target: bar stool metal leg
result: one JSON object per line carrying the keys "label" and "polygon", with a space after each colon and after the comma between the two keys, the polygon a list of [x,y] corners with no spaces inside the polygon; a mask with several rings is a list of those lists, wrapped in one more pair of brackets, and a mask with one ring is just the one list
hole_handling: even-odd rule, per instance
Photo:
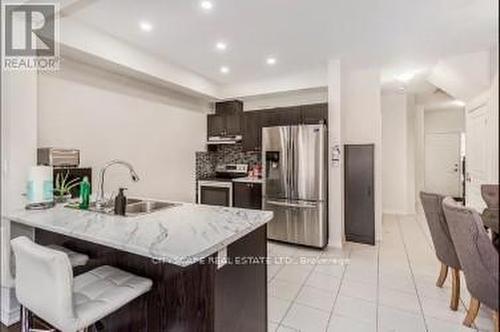
{"label": "bar stool metal leg", "polygon": [[30,328],[30,327],[29,320],[30,322],[29,316],[29,312],[27,308],[23,306],[22,305],[20,309],[21,311],[21,332],[29,332]]}

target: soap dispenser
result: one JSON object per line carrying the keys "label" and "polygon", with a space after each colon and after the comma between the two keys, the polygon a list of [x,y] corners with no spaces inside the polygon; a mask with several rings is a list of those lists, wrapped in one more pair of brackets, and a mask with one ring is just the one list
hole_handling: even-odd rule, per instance
{"label": "soap dispenser", "polygon": [[125,195],[124,194],[124,190],[126,190],[126,188],[119,188],[119,192],[117,196],[115,197],[114,212],[117,215],[125,216],[126,212],[127,199]]}

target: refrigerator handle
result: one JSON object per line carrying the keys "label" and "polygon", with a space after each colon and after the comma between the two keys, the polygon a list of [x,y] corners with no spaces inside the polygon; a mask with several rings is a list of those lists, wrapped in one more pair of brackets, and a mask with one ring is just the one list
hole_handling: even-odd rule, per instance
{"label": "refrigerator handle", "polygon": [[293,203],[278,201],[273,200],[269,200],[265,202],[270,205],[285,207],[298,208],[317,208],[317,204],[315,203],[309,203],[305,204]]}
{"label": "refrigerator handle", "polygon": [[289,193],[288,197],[293,197],[293,191],[294,185],[293,181],[294,167],[294,141],[293,132],[291,127],[289,127],[289,156]]}
{"label": "refrigerator handle", "polygon": [[292,157],[291,131],[290,127],[286,127],[286,135],[288,139],[285,141],[287,142],[286,147],[287,151],[286,152],[287,156],[286,175],[286,196],[291,198],[292,194],[292,168],[293,168],[291,155]]}

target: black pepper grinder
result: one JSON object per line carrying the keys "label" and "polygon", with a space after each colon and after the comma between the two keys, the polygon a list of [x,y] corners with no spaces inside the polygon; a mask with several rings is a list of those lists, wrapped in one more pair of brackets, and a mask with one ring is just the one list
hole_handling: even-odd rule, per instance
{"label": "black pepper grinder", "polygon": [[125,216],[126,212],[127,199],[125,195],[124,194],[124,190],[128,189],[126,188],[119,188],[119,192],[117,196],[115,197],[114,212],[117,215]]}

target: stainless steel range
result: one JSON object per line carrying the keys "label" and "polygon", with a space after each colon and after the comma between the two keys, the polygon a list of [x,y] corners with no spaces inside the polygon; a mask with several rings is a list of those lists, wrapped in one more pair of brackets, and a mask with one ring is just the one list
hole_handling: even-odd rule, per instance
{"label": "stainless steel range", "polygon": [[221,164],[216,166],[216,177],[207,179],[199,180],[198,183],[198,187],[197,204],[203,204],[224,206],[233,207],[233,188],[232,179],[242,177],[246,177],[248,172],[248,164]]}

